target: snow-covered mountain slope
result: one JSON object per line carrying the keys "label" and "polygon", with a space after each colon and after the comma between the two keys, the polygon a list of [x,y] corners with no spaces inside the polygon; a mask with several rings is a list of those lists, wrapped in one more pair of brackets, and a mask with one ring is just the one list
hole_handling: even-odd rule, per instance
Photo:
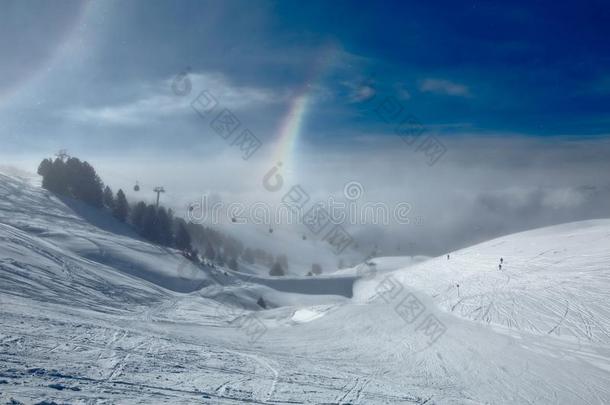
{"label": "snow-covered mountain slope", "polygon": [[[30,256],[27,265],[46,268],[50,265],[41,259],[53,261],[60,267],[80,266],[96,274],[112,268],[112,274],[120,273],[135,276],[175,291],[193,291],[209,280],[205,272],[190,272],[188,278],[176,271],[184,259],[174,251],[156,246],[141,240],[137,236],[130,228],[107,215],[82,203],[68,199],[60,200],[47,191],[37,186],[37,179],[22,179],[0,175],[0,216],[3,227],[4,246],[18,246],[14,249],[23,249],[22,254],[12,258],[18,261],[20,257],[27,257],[34,253],[41,258],[40,263]],[[123,279],[118,285],[126,284]],[[12,264],[18,267],[19,263]]]}
{"label": "snow-covered mountain slope", "polygon": [[[397,280],[433,297],[436,304],[445,310],[465,318],[538,334],[573,337],[579,341],[606,342],[610,339],[610,228],[610,220],[593,220],[555,226],[514,234],[489,241],[475,246],[451,253],[448,260],[445,255],[393,273]],[[375,294],[373,282],[367,286],[358,285],[357,295],[365,299]]]}
{"label": "snow-covered mountain slope", "polygon": [[[515,234],[427,261],[399,258],[375,258],[376,272],[361,271],[362,267],[319,278],[300,277],[277,280],[188,264],[172,249],[162,249],[139,239],[126,228],[77,203],[59,200],[40,189],[35,180],[0,175],[0,401],[16,400],[28,404],[45,400],[59,403],[362,404],[505,404],[523,403],[610,404],[610,360],[608,278],[610,220],[587,221]],[[496,267],[501,256],[505,260],[502,272]]]}

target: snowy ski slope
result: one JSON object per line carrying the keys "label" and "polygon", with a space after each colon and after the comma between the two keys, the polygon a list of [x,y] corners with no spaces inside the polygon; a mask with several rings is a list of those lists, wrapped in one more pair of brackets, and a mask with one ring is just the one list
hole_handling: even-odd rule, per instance
{"label": "snowy ski slope", "polygon": [[[359,268],[317,278],[268,279],[209,267],[193,267],[174,251],[149,244],[104,215],[72,201],[61,201],[40,188],[36,179],[0,175],[0,401],[76,403],[343,404],[599,404],[610,403],[610,343],[609,330],[610,220],[595,220],[548,227],[503,237],[433,259],[375,258],[377,271],[370,274]],[[264,309],[256,303],[262,296],[268,308]],[[504,258],[503,271],[497,270],[500,257]]]}

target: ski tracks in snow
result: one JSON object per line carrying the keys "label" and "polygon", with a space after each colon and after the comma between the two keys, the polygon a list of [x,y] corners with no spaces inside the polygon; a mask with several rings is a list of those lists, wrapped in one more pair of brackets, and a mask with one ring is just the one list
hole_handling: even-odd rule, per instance
{"label": "ski tracks in snow", "polygon": [[[270,383],[264,399],[260,400],[266,402],[271,402],[276,389],[276,387],[279,377],[279,373],[276,368],[271,365],[271,360],[263,356],[257,355],[259,354],[246,353],[238,351],[228,350],[227,352],[237,356],[245,357],[253,360],[263,368],[271,372],[271,383]],[[226,385],[226,383],[222,385]]]}

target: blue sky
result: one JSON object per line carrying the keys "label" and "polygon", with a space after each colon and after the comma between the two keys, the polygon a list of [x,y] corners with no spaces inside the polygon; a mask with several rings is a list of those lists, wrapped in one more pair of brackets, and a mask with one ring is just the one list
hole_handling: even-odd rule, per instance
{"label": "blue sky", "polygon": [[[44,127],[61,123],[62,131],[57,137],[76,137],[80,131],[92,133],[129,133],[141,141],[143,131],[161,145],[165,138],[153,135],[176,128],[188,138],[196,129],[181,117],[167,127],[159,126],[136,128],[101,122],[66,122],[67,111],[110,108],[154,96],[154,89],[188,66],[195,73],[220,76],[226,86],[265,92],[268,99],[252,101],[241,113],[262,135],[271,134],[286,110],[290,98],[307,84],[315,96],[304,126],[304,140],[339,138],[373,133],[377,136],[392,134],[392,128],[378,118],[370,101],[357,98],[364,85],[378,97],[394,96],[427,127],[447,137],[456,133],[593,136],[609,134],[610,60],[609,34],[610,6],[601,2],[510,2],[383,2],[344,1],[324,2],[234,2],[106,2],[102,4],[62,2],[60,6],[36,2],[3,2],[1,51],[4,56],[0,86],[4,127],[16,136],[20,131],[32,138],[42,137]],[[97,148],[114,149],[116,140],[111,135],[108,141],[89,142]],[[157,88],[157,95],[168,89]]]}
{"label": "blue sky", "polygon": [[[297,96],[306,94],[308,100],[298,139],[299,181],[321,197],[340,192],[347,181],[359,180],[377,200],[410,201],[430,226],[416,232],[451,235],[430,243],[430,250],[465,243],[461,235],[471,231],[473,239],[541,224],[605,215],[610,184],[600,173],[608,171],[610,124],[610,4],[601,1],[559,2],[542,1],[504,2],[224,1],[156,1],[54,2],[9,0],[0,2],[0,154],[5,162],[23,163],[32,171],[37,161],[61,148],[94,162],[109,183],[127,188],[137,178],[143,183],[160,182],[186,200],[187,189],[210,190],[239,199],[261,199],[259,178],[274,162],[272,153],[283,120]],[[246,163],[191,110],[189,102],[203,89],[208,89],[264,142],[260,154]],[[394,135],[395,124],[384,121],[375,108],[389,96],[447,146],[447,157],[431,168]],[[172,80],[187,68],[193,92],[185,97],[171,93]],[[478,216],[490,216],[479,235],[471,221]],[[559,205],[555,214],[540,214]],[[507,194],[521,197],[505,202]]]}

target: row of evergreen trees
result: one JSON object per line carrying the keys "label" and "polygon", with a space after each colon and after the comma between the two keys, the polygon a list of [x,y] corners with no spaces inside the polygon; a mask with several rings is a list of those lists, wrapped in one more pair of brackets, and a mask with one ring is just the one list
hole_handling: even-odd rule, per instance
{"label": "row of evergreen trees", "polygon": [[286,270],[288,270],[288,259],[286,255],[280,255],[276,257],[269,253],[261,249],[252,249],[244,246],[242,242],[230,236],[213,229],[200,224],[188,223],[187,226],[188,231],[192,238],[193,246],[197,246],[202,253],[202,257],[208,260],[223,266],[225,265],[233,270],[239,270],[239,259],[249,264],[258,264],[270,268],[270,274],[276,276],[285,275]]}
{"label": "row of evergreen trees", "polygon": [[143,237],[158,244],[166,246],[172,246],[184,251],[192,251],[191,239],[186,226],[186,222],[180,218],[175,218],[171,209],[167,210],[164,206],[157,207],[151,204],[146,204],[142,200],[132,207],[130,217],[130,222],[138,233]]}
{"label": "row of evergreen trees", "polygon": [[[161,245],[181,249],[191,260],[198,260],[198,250],[192,247],[196,246],[203,252],[202,256],[211,261],[235,270],[239,270],[238,257],[250,264],[259,264],[268,267],[271,276],[284,276],[289,267],[287,255],[275,256],[261,249],[245,248],[242,242],[232,237],[200,224],[186,223],[183,219],[174,217],[172,210],[140,201],[130,206],[123,191],[119,189],[115,195],[109,186],[105,186],[93,167],[87,162],[74,157],[59,158],[53,159],[45,159],[39,164],[38,173],[43,179],[42,186],[56,194],[70,197],[84,202],[92,206],[106,210],[118,220],[131,225],[138,234],[148,240]],[[309,274],[321,274],[321,268],[316,264]]]}
{"label": "row of evergreen trees", "polygon": [[141,201],[130,207],[125,195],[120,188],[115,196],[109,186],[105,187],[95,170],[89,163],[70,156],[65,160],[61,158],[51,159],[44,159],[39,166],[37,173],[43,177],[42,186],[56,194],[70,197],[84,202],[92,206],[108,210],[115,218],[132,226],[139,235],[148,240],[164,246],[177,248],[185,252],[188,257],[197,257],[191,246],[191,239],[184,220],[174,217],[171,210],[145,203]]}

